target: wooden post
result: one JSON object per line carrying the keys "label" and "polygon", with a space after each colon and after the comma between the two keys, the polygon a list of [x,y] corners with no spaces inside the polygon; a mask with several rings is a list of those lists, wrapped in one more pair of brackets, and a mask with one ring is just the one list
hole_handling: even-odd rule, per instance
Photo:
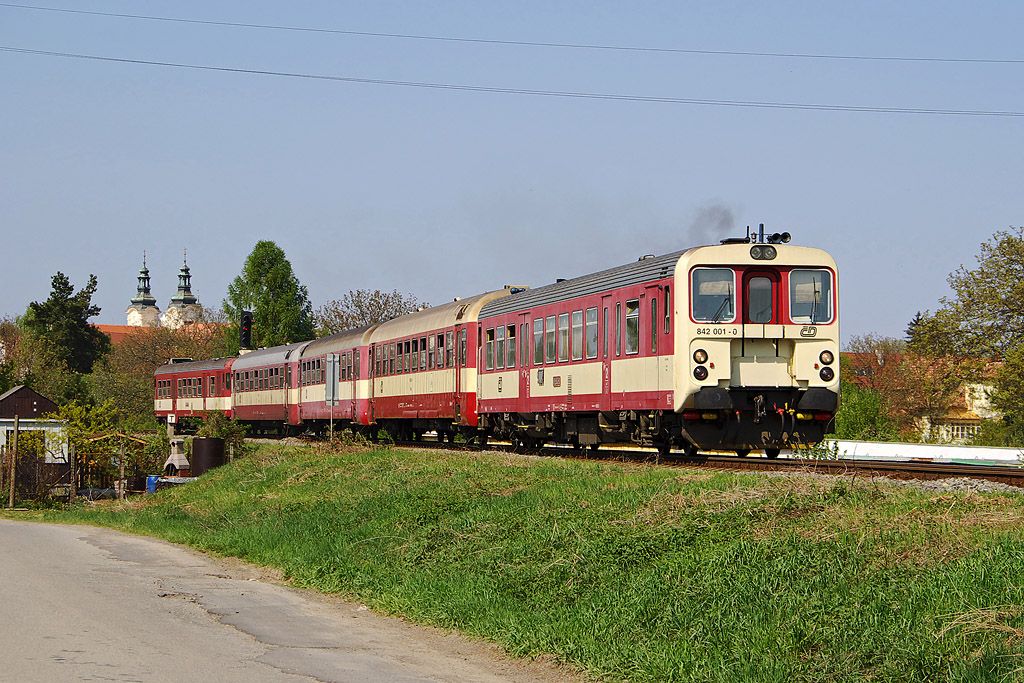
{"label": "wooden post", "polygon": [[74,444],[69,442],[68,447],[69,471],[70,476],[69,489],[69,504],[74,503],[77,495],[77,456]]}
{"label": "wooden post", "polygon": [[125,454],[126,448],[124,439],[122,439],[120,444],[119,465],[119,488],[118,499],[123,501],[125,498],[125,490],[126,486],[125,475]]}
{"label": "wooden post", "polygon": [[14,426],[12,442],[8,449],[9,453],[9,468],[8,473],[9,479],[8,508],[13,508],[15,499],[16,460],[17,456],[20,420],[17,413],[14,418]]}

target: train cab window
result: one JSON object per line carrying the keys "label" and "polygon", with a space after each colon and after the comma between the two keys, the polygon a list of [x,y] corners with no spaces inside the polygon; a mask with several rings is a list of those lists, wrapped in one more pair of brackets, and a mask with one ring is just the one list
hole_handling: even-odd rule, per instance
{"label": "train cab window", "polygon": [[691,279],[692,314],[694,321],[715,323],[735,321],[735,273],[729,268],[697,268],[692,272]]}
{"label": "train cab window", "polygon": [[485,370],[491,370],[494,368],[494,351],[495,333],[494,329],[489,329],[486,331],[485,346]]}
{"label": "train cab window", "polygon": [[507,325],[506,337],[507,341],[506,368],[510,369],[515,367],[516,351],[516,325]]}
{"label": "train cab window", "polygon": [[621,309],[622,305],[621,302],[617,302],[615,309],[615,356],[621,356],[621,347],[622,343],[621,330],[622,314]]}
{"label": "train cab window", "polygon": [[585,352],[587,360],[597,358],[599,333],[598,326],[598,311],[597,307],[593,307],[586,310],[586,345]]}
{"label": "train cab window", "polygon": [[792,270],[789,275],[789,309],[792,322],[800,324],[823,324],[831,322],[833,318],[832,303],[832,282],[831,273],[825,270]]}
{"label": "train cab window", "polygon": [[534,345],[533,360],[534,364],[542,364],[544,355],[544,323],[543,319],[539,318],[533,320],[534,336]]}
{"label": "train cab window", "polygon": [[445,337],[445,357],[446,367],[451,368],[455,367],[454,360],[454,333],[451,331],[447,331]]}
{"label": "train cab window", "polygon": [[747,281],[747,320],[751,323],[770,323],[774,316],[774,302],[773,283],[770,278],[762,276],[754,276]]}
{"label": "train cab window", "polygon": [[657,297],[652,296],[650,300],[651,304],[651,320],[650,324],[651,338],[651,353],[656,355],[657,351],[658,331],[659,326],[658,309],[658,301]]}
{"label": "train cab window", "polygon": [[419,369],[424,371],[427,367],[427,338],[423,336],[420,340],[419,365]]}
{"label": "train cab window", "polygon": [[583,324],[583,311],[574,311],[572,315],[571,340],[571,356],[573,360],[581,360],[583,356],[584,335]]}
{"label": "train cab window", "polygon": [[558,361],[563,362],[568,360],[569,353],[569,313],[563,313],[558,316]]}
{"label": "train cab window", "polygon": [[627,355],[636,354],[639,352],[639,335],[640,311],[639,300],[634,299],[626,301],[626,320],[625,351]]}
{"label": "train cab window", "polygon": [[545,352],[544,357],[546,363],[553,363],[556,357],[555,330],[555,315],[547,317],[545,321]]}
{"label": "train cab window", "polygon": [[495,340],[495,362],[494,364],[497,369],[504,369],[505,349],[505,330],[503,326],[498,326],[494,332]]}

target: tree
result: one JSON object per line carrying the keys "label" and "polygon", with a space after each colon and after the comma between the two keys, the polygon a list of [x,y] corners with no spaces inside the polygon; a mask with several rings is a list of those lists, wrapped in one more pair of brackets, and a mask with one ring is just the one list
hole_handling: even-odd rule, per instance
{"label": "tree", "polygon": [[96,360],[108,352],[111,339],[90,323],[88,319],[99,314],[101,309],[90,301],[97,288],[96,275],[90,275],[87,285],[76,293],[67,275],[59,271],[51,278],[52,290],[48,300],[30,303],[24,322],[26,328],[50,346],[71,372],[80,373],[90,372]]}
{"label": "tree", "polygon": [[18,343],[21,337],[21,330],[13,319],[6,317],[0,320],[0,393],[4,392],[14,386],[16,376],[14,359]]}
{"label": "tree", "polygon": [[404,294],[395,290],[388,292],[358,289],[351,290],[340,299],[329,301],[316,311],[315,317],[318,334],[326,335],[379,323],[395,318],[428,305],[409,294]]}
{"label": "tree", "polygon": [[881,395],[878,391],[860,386],[854,382],[843,381],[841,390],[842,400],[840,409],[836,416],[835,427],[836,438],[852,440],[889,441],[898,439],[897,425],[887,414]]}
{"label": "tree", "polygon": [[253,310],[253,344],[258,347],[265,347],[311,339],[314,333],[312,311],[306,287],[300,284],[283,250],[271,241],[259,241],[246,260],[241,274],[234,279],[228,288],[228,296],[223,303],[224,313],[232,323],[226,334],[233,335],[233,348],[238,349],[238,322],[242,310]]}

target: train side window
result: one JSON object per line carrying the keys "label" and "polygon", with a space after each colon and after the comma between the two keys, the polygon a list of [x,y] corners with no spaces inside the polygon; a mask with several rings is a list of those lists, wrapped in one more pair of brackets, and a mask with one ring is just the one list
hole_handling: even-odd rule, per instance
{"label": "train side window", "polygon": [[621,302],[617,302],[615,312],[615,355],[620,357],[622,349],[621,322],[622,311],[621,310],[622,305]]}
{"label": "train side window", "polygon": [[692,316],[695,322],[709,322],[713,323],[732,322],[735,318],[735,274],[730,268],[697,268],[691,274],[691,294]]}
{"label": "train side window", "polygon": [[427,367],[427,337],[421,337],[420,340],[419,365],[419,370],[425,370]]}
{"label": "train side window", "polygon": [[598,307],[593,307],[586,310],[586,359],[592,359],[597,358],[599,334],[598,325]]}
{"label": "train side window", "polygon": [[556,357],[555,316],[551,315],[546,318],[545,323],[545,353],[544,357],[546,363],[554,363]]}
{"label": "train side window", "polygon": [[446,367],[451,368],[455,367],[454,358],[454,333],[451,331],[447,331],[445,338],[445,351]]}
{"label": "train side window", "polygon": [[438,368],[444,368],[444,335],[439,333],[436,337],[436,355],[435,366]]}
{"label": "train side window", "polygon": [[564,313],[558,315],[558,361],[563,362],[568,360],[569,352],[569,313]]}
{"label": "train side window", "polygon": [[544,355],[544,322],[542,318],[538,318],[533,320],[534,334],[534,343],[533,360],[534,364],[542,364]]}
{"label": "train side window", "polygon": [[466,367],[467,359],[467,340],[468,336],[467,331],[464,327],[460,332],[459,337],[459,363],[460,367]]}
{"label": "train side window", "polygon": [[583,311],[573,311],[572,316],[571,339],[571,356],[573,360],[581,360],[583,356],[584,337],[583,320]]}
{"label": "train side window", "polygon": [[216,377],[211,375],[208,379],[208,396],[212,397],[216,395]]}
{"label": "train side window", "polygon": [[411,368],[414,372],[418,369],[420,352],[419,354],[419,340],[413,339],[411,343],[412,354],[411,359]]}
{"label": "train side window", "polygon": [[625,351],[627,355],[637,354],[639,351],[639,338],[640,308],[638,299],[633,299],[626,302],[626,338]]}
{"label": "train side window", "polygon": [[508,325],[506,334],[507,340],[507,345],[506,368],[515,368],[516,350],[516,325]]}
{"label": "train side window", "polygon": [[671,331],[671,309],[670,286],[666,285],[664,288],[664,333],[668,335]]}
{"label": "train side window", "polygon": [[427,361],[427,365],[428,369],[433,369],[435,364],[435,340],[432,334],[428,339]]}
{"label": "train side window", "polygon": [[650,324],[651,338],[651,354],[657,354],[657,346],[659,321],[658,314],[658,297],[652,296],[650,300],[651,304],[651,320]]}
{"label": "train side window", "polygon": [[498,326],[495,331],[495,361],[494,366],[498,369],[504,369],[505,349],[505,330],[503,326]]}
{"label": "train side window", "polygon": [[388,374],[392,375],[396,374],[396,348],[394,343],[388,345],[388,353],[389,357],[388,364]]}
{"label": "train side window", "polygon": [[354,379],[358,379],[360,375],[360,357],[358,351],[354,351],[352,358],[353,363],[352,367],[353,377]]}
{"label": "train side window", "polygon": [[520,324],[520,367],[525,368],[529,365],[529,355],[528,328],[527,322]]}
{"label": "train side window", "polygon": [[495,333],[494,329],[489,329],[486,331],[485,352],[485,369],[490,370],[494,369],[494,351]]}
{"label": "train side window", "polygon": [[607,358],[609,354],[609,307],[605,306],[603,309],[603,357]]}
{"label": "train side window", "polygon": [[403,365],[405,372],[411,372],[414,368],[413,354],[414,342],[413,340],[406,340],[404,343],[404,351],[405,355]]}

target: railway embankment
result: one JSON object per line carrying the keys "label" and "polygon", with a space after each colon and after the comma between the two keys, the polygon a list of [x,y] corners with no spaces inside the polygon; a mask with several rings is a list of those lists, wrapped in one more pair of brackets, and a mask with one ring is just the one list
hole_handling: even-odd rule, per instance
{"label": "railway embankment", "polygon": [[552,656],[601,679],[639,681],[1003,681],[1024,678],[1024,495],[1016,493],[937,490],[863,479],[672,468],[491,453],[266,444],[254,454],[208,474],[195,483],[122,504],[110,503],[45,514],[47,519],[104,525],[151,535],[280,570],[295,585],[348,596],[379,611],[489,639],[518,656]]}

